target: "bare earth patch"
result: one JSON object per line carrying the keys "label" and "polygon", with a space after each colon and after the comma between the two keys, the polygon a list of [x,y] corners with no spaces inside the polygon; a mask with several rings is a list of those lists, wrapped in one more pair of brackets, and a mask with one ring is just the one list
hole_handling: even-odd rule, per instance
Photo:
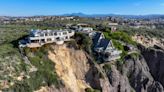
{"label": "bare earth patch", "polygon": [[58,75],[64,82],[66,86],[67,87],[73,92],[83,92],[85,88],[88,88],[89,86],[85,81],[85,75],[86,73],[89,69],[89,65],[87,64],[87,60],[88,61],[84,52],[80,50],[76,50],[72,49],[66,47],[66,45],[61,45],[63,46],[54,46],[54,51],[49,51],[49,56],[48,54],[49,59],[53,61],[56,65],[55,64],[55,69]]}

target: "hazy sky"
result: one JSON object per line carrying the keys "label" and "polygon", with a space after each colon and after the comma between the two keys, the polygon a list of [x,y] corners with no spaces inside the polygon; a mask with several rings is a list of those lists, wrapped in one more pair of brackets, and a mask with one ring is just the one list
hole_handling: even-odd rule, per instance
{"label": "hazy sky", "polygon": [[0,0],[0,15],[15,16],[42,15],[53,15],[69,13],[76,13],[80,12],[88,14],[124,14],[128,15],[131,14],[135,15],[156,14],[164,14],[164,0]]}

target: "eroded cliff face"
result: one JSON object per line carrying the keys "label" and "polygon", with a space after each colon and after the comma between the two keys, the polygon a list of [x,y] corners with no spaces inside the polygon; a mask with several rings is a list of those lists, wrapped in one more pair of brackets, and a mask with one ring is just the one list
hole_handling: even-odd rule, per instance
{"label": "eroded cliff face", "polygon": [[106,81],[103,83],[107,82],[107,83],[103,85],[101,85],[104,80],[99,77],[98,69],[95,66],[91,61],[89,58],[89,54],[88,56],[83,50],[76,50],[73,48],[68,48],[67,45],[63,45],[59,46],[55,45],[57,46],[52,46],[53,51],[49,51],[49,56],[48,54],[49,59],[51,59],[55,64],[55,70],[59,77],[63,82],[66,88],[70,89],[70,92],[85,92],[85,89],[88,88],[92,88],[101,90],[101,89],[105,91],[103,92],[108,92],[107,86],[105,89],[106,84],[110,84],[108,83],[110,82]]}
{"label": "eroded cliff face", "polygon": [[[100,68],[96,67],[98,65],[93,64],[86,53],[82,50],[76,50],[73,48],[69,48],[65,45],[61,45],[63,46],[52,46],[53,50],[49,51],[48,57],[56,64],[55,66],[55,70],[60,79],[62,80],[65,86],[66,87],[58,89],[56,88],[47,88],[45,89],[49,92],[85,92],[85,89],[88,88],[100,89],[103,92],[164,92],[164,90],[162,84],[162,78],[163,74],[162,70],[162,66],[156,66],[163,64],[162,61],[163,56],[161,56],[162,52],[157,52],[160,54],[150,54],[150,52],[148,52],[136,58],[129,56],[128,55],[125,59],[125,63],[119,66],[116,64],[118,62],[112,63],[108,63],[112,66],[111,67],[107,72],[104,72],[103,68],[99,67]],[[145,54],[146,55],[149,55],[148,56],[152,58],[146,58]],[[162,62],[157,64],[154,61]],[[100,78],[100,73],[106,73],[101,75],[101,77]],[[153,60],[153,62],[151,61],[149,60]],[[42,90],[39,92],[43,92]]]}
{"label": "eroded cliff face", "polygon": [[[111,67],[111,71],[107,73],[108,75],[108,77],[113,89],[113,92],[134,92],[132,91],[141,92],[163,92],[163,88],[161,84],[157,81],[156,82],[152,76],[149,71],[149,67],[148,67],[146,62],[142,56],[136,59],[134,59],[129,56],[128,58],[127,56],[125,63],[121,66],[112,65]],[[121,69],[118,69],[119,68]]]}
{"label": "eroded cliff face", "polygon": [[161,48],[147,48],[147,49],[142,46],[140,46],[140,47],[142,54],[144,57],[150,69],[151,74],[153,75],[154,79],[160,82],[161,82],[161,83],[164,87],[164,50]]}
{"label": "eroded cliff face", "polygon": [[55,69],[59,77],[61,78],[67,88],[68,87],[71,91],[72,92],[83,92],[85,88],[91,87],[85,82],[85,76],[87,72],[89,69],[89,65],[87,61],[88,61],[86,57],[84,52],[80,50],[76,50],[65,47],[67,46],[65,45],[62,46],[56,46],[52,47],[53,49],[53,51],[49,51],[49,59],[51,59],[56,65],[55,64]]}

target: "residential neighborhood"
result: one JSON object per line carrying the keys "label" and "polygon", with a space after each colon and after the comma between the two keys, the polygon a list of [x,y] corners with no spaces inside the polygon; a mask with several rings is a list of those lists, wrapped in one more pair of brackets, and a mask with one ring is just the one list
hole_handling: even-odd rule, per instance
{"label": "residential neighborhood", "polygon": [[[95,52],[99,54],[98,58],[99,57],[100,57],[105,61],[111,61],[115,60],[120,59],[120,54],[123,52],[118,50],[113,46],[112,40],[107,40],[102,32],[97,32],[92,29],[94,28],[88,27],[82,27],[82,26],[78,24],[78,28],[77,28],[74,30],[69,29],[61,30],[33,30],[33,28],[30,32],[28,37],[22,40],[20,40],[19,45],[19,47],[24,47],[35,48],[40,47],[46,44],[53,43],[57,43],[55,44],[60,45],[64,44],[64,42],[73,40],[72,38],[75,34],[76,33],[80,33],[84,34],[92,39],[93,39],[93,48]],[[117,24],[113,24],[111,25],[115,25]],[[116,27],[114,30],[116,31]]]}
{"label": "residential neighborhood", "polygon": [[0,92],[164,92],[164,0],[0,0]]}

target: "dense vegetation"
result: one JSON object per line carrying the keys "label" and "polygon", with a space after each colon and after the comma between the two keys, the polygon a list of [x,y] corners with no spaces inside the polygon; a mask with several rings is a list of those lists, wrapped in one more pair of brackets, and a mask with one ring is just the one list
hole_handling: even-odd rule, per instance
{"label": "dense vegetation", "polygon": [[90,18],[85,18],[75,17],[75,18],[70,20],[64,19],[64,20],[56,18],[57,19],[50,19],[52,18],[48,19],[50,18],[45,19],[42,21],[29,21],[31,20],[25,21],[26,20],[22,21],[13,21],[7,25],[16,25],[25,26],[29,26],[29,25],[35,28],[44,29],[58,29],[65,28],[67,24],[75,24],[82,23],[86,23],[93,27],[95,27],[95,25],[98,25],[106,23],[108,21],[98,19]]}
{"label": "dense vegetation", "polygon": [[24,76],[23,80],[19,81],[16,81],[13,86],[12,85],[9,89],[5,89],[6,91],[23,92],[34,92],[32,91],[37,90],[42,86],[50,86],[55,85],[55,87],[63,86],[61,82],[59,81],[54,69],[54,63],[51,62],[53,61],[50,61],[46,55],[48,49],[43,47],[42,48],[34,50],[32,50],[28,48],[25,49],[26,54],[28,57],[31,63],[37,70],[38,71],[34,71],[32,72],[26,71],[27,69],[27,65],[23,65],[22,63],[21,69],[25,70],[25,71],[28,75],[29,76]]}
{"label": "dense vegetation", "polygon": [[[51,63],[53,62],[49,60],[47,56],[47,52],[48,48],[43,47],[35,50],[32,50],[28,48],[25,49],[26,54],[28,57],[32,65],[34,65],[37,69],[37,71],[35,72],[30,73],[30,78],[28,79],[23,80],[25,81],[19,82],[15,85],[13,89],[21,92],[33,92],[31,91],[39,89],[42,86],[48,86],[55,85],[57,87],[59,86],[59,82],[57,78],[57,76],[54,69],[54,63]],[[23,85],[20,87],[18,86]],[[23,90],[22,88],[23,86]]]}
{"label": "dense vegetation", "polygon": [[121,29],[121,30],[125,32],[129,35],[133,35],[138,34],[145,36],[153,37],[160,38],[164,38],[164,29],[151,29],[141,28],[137,29],[133,28],[125,27]]}
{"label": "dense vegetation", "polygon": [[12,25],[5,25],[7,26],[2,25],[4,26],[0,25],[0,44],[7,44],[5,43],[13,44],[11,42],[15,41],[26,35],[27,35],[28,31],[27,31],[29,28],[29,26],[22,26],[14,25],[16,26]]}
{"label": "dense vegetation", "polygon": [[116,31],[118,32],[103,32],[106,38],[112,40],[116,40],[121,41],[127,44],[130,44],[135,45],[136,44],[132,39],[127,33],[120,31]]}
{"label": "dense vegetation", "polygon": [[82,49],[83,49],[89,53],[91,53],[91,50],[92,40],[90,39],[91,38],[86,35],[82,33],[76,33],[75,35],[75,39],[77,43],[80,47]]}
{"label": "dense vegetation", "polygon": [[[29,75],[25,72],[29,70],[29,66],[24,63],[20,55],[18,50],[13,48],[14,47],[10,44],[2,44],[4,45],[0,45],[0,69],[1,73],[0,76],[1,82],[5,82],[8,84],[6,85],[12,86],[16,81],[17,83],[17,79],[16,78],[20,76],[21,73],[24,73],[24,75]],[[6,86],[4,85],[0,85],[0,89],[4,88]]]}
{"label": "dense vegetation", "polygon": [[3,57],[8,56],[6,55],[11,55],[16,54],[17,56],[19,52],[15,49],[14,49],[12,44],[3,44],[1,45],[0,46],[0,56]]}
{"label": "dense vegetation", "polygon": [[107,39],[112,40],[114,47],[117,48],[117,49],[122,51],[121,57],[122,61],[127,54],[127,52],[124,48],[124,45],[123,44],[127,45],[125,44],[130,44],[135,46],[136,44],[131,38],[129,35],[121,31],[117,31],[119,32],[110,33],[112,32],[103,32],[106,38]]}
{"label": "dense vegetation", "polygon": [[[30,65],[25,64],[23,59],[22,58],[17,45],[18,45],[18,41],[23,37],[27,35],[29,30],[35,27],[30,26],[10,25],[1,25],[0,28],[0,51],[0,71],[3,71],[0,76],[0,79],[6,81],[8,86],[7,88],[3,88],[6,86],[0,85],[0,89],[3,89],[3,91],[25,92],[31,92],[38,89],[42,86],[48,86],[55,85],[55,87],[58,87],[60,83],[61,84],[58,80],[57,76],[54,69],[54,63],[51,62],[47,57],[47,50],[49,50],[45,48],[41,48],[39,49],[34,51],[34,52],[27,48],[25,49],[26,53],[29,58],[32,64]],[[29,69],[33,68],[30,66],[32,65],[38,70],[35,72],[33,72]],[[16,79],[20,76],[23,76],[23,80],[18,80]],[[30,55],[32,54],[33,56]],[[7,69],[5,68],[8,67]]]}
{"label": "dense vegetation", "polygon": [[[16,82],[18,82],[18,80],[17,78],[22,75],[24,76],[28,76],[27,72],[29,71],[30,66],[25,64],[23,61],[18,49],[16,46],[18,39],[26,35],[27,34],[26,29],[28,27],[22,26],[23,27],[17,26],[0,26],[0,70],[1,72],[0,77],[1,81],[0,85],[0,89],[9,88],[14,85],[15,85]],[[3,85],[3,82],[7,83],[5,84],[7,85]]]}

